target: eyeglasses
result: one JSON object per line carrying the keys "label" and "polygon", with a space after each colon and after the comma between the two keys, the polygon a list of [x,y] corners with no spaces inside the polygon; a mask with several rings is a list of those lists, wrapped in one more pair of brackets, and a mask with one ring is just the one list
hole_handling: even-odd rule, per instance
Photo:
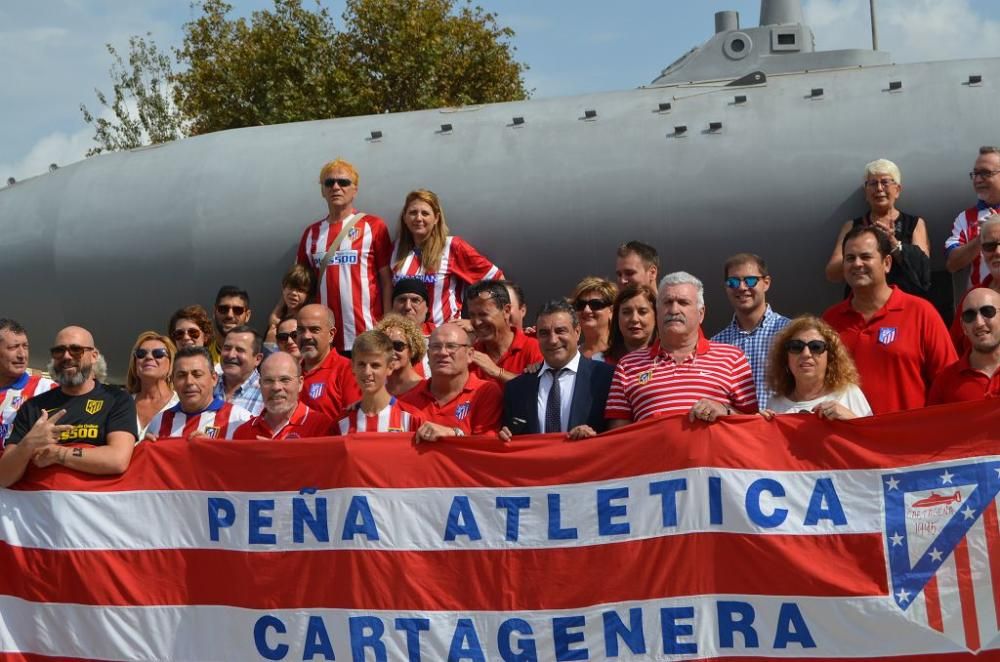
{"label": "eyeglasses", "polygon": [[593,298],[591,299],[576,299],[573,305],[576,311],[581,312],[588,307],[595,312],[606,308],[611,305],[608,301],[598,298]]}
{"label": "eyeglasses", "polygon": [[180,341],[187,337],[193,340],[198,340],[202,334],[200,330],[196,327],[192,327],[185,329],[175,329],[171,334],[172,339],[176,341]]}
{"label": "eyeglasses", "polygon": [[276,338],[277,342],[284,343],[288,342],[290,339],[294,339],[298,332],[296,330],[291,332],[282,332],[276,333]]}
{"label": "eyeglasses", "polygon": [[80,359],[85,352],[94,350],[94,347],[76,345],[75,343],[70,345],[59,345],[50,348],[50,353],[53,359],[58,359],[68,352],[73,359]]}
{"label": "eyeglasses", "polygon": [[975,170],[971,172],[970,171],[969,176],[971,180],[980,179],[989,179],[998,174],[1000,174],[1000,170]]}
{"label": "eyeglasses", "polygon": [[828,344],[822,340],[812,340],[807,342],[797,339],[793,339],[785,342],[785,350],[791,354],[801,354],[807,347],[812,355],[819,355],[825,353],[828,348]]}
{"label": "eyeglasses", "polygon": [[428,351],[436,353],[445,352],[452,354],[458,351],[460,348],[469,347],[470,345],[466,343],[466,344],[451,342],[440,343],[442,342],[428,343]]}
{"label": "eyeglasses", "polygon": [[402,352],[408,349],[409,345],[405,342],[396,340],[392,342],[392,346],[395,352]]}
{"label": "eyeglasses", "polygon": [[168,356],[168,351],[163,348],[155,348],[151,350],[148,350],[144,348],[139,348],[134,351],[134,357],[139,360],[144,359],[150,353],[154,359],[162,359]]}
{"label": "eyeglasses", "polygon": [[996,241],[991,241],[989,242],[981,242],[981,248],[982,252],[986,253],[990,253],[996,251],[999,245],[1000,247],[1000,242]]}
{"label": "eyeglasses", "polygon": [[978,308],[971,308],[963,310],[961,314],[961,321],[967,324],[974,322],[979,314],[985,319],[991,319],[995,317],[997,313],[997,307],[990,305],[985,305]]}
{"label": "eyeglasses", "polygon": [[227,315],[231,313],[236,316],[242,316],[247,310],[246,306],[218,304],[216,307],[217,312],[222,315]]}
{"label": "eyeglasses", "polygon": [[892,179],[880,179],[878,180],[867,180],[864,184],[865,188],[872,189],[877,189],[880,187],[886,189],[897,183]]}
{"label": "eyeglasses", "polygon": [[347,188],[353,185],[353,180],[346,178],[326,178],[323,183],[325,187],[332,188],[335,184],[343,188]]}
{"label": "eyeglasses", "polygon": [[731,289],[739,289],[741,282],[745,283],[748,288],[753,289],[763,277],[761,276],[748,276],[744,277],[730,277],[725,280],[726,286]]}

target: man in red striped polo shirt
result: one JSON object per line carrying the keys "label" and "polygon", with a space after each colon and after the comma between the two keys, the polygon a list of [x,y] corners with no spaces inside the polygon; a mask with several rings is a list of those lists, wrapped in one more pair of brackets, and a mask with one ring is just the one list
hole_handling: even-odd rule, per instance
{"label": "man in red striped polo shirt", "polygon": [[751,369],[747,358],[739,348],[707,340],[699,331],[705,312],[703,285],[699,279],[685,272],[675,272],[664,277],[661,282],[657,301],[658,339],[650,349],[629,353],[616,366],[605,412],[611,429],[652,417],[673,414],[687,414],[693,420],[712,422],[723,416],[739,412],[752,414],[758,409]]}

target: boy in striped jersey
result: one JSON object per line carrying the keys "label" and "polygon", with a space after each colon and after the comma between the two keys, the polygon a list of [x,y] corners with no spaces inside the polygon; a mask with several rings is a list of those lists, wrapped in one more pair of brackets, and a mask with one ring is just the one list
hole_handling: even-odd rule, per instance
{"label": "boy in striped jersey", "polygon": [[3,318],[0,322],[0,449],[4,445],[19,407],[37,393],[43,393],[56,387],[56,383],[50,379],[28,373],[29,346],[26,330],[15,320]]}
{"label": "boy in striped jersey", "polygon": [[145,439],[170,438],[181,437],[191,439],[198,437],[213,439],[232,439],[237,428],[253,416],[250,412],[239,406],[214,397],[213,393],[218,377],[213,367],[209,351],[202,347],[192,346],[180,349],[175,356],[172,375],[173,387],[180,400],[178,404],[157,414],[150,423]]}
{"label": "boy in striped jersey", "polygon": [[353,373],[362,395],[361,400],[350,406],[345,416],[339,420],[337,426],[341,435],[359,432],[415,432],[422,422],[418,416],[410,411],[410,407],[402,404],[389,394],[386,385],[393,353],[392,341],[384,332],[372,330],[364,332],[356,338],[351,361]]}

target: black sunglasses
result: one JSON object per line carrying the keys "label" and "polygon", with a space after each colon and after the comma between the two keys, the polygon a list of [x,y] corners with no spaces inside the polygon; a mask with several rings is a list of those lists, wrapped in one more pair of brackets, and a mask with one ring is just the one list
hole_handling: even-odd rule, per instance
{"label": "black sunglasses", "polygon": [[197,327],[190,327],[186,329],[175,329],[171,335],[174,340],[178,341],[183,340],[186,336],[193,340],[196,340],[201,337],[202,333]]}
{"label": "black sunglasses", "polygon": [[985,305],[978,308],[971,308],[963,310],[961,314],[961,320],[965,323],[973,323],[976,319],[977,315],[981,315],[985,319],[991,319],[995,317],[997,313],[997,307],[990,305]]}
{"label": "black sunglasses", "polygon": [[325,187],[332,188],[335,184],[340,186],[342,188],[347,188],[353,185],[353,181],[348,178],[326,178],[323,183]]}
{"label": "black sunglasses", "polygon": [[988,242],[981,242],[981,248],[982,252],[986,253],[990,253],[995,251],[1000,244],[1000,242],[996,241],[992,241]]}
{"label": "black sunglasses", "polygon": [[242,316],[247,310],[245,306],[220,304],[216,306],[216,311],[223,315],[228,315],[231,311],[234,316]]}
{"label": "black sunglasses", "polygon": [[574,301],[574,309],[579,312],[583,311],[589,306],[590,310],[595,312],[606,308],[612,305],[607,301],[599,298],[585,299],[578,299]]}
{"label": "black sunglasses", "polygon": [[290,332],[282,332],[276,333],[276,340],[283,343],[295,338],[297,334],[297,331]]}
{"label": "black sunglasses", "polygon": [[801,354],[807,347],[812,355],[819,355],[825,353],[829,347],[824,340],[812,340],[807,342],[797,339],[793,339],[785,342],[785,350],[791,354]]}
{"label": "black sunglasses", "polygon": [[162,359],[168,356],[168,351],[163,348],[155,348],[151,350],[148,350],[144,348],[139,348],[133,351],[135,358],[141,360],[145,358],[150,353],[154,359]]}
{"label": "black sunglasses", "polygon": [[392,343],[393,350],[397,352],[401,352],[408,349],[408,345],[405,341],[394,340]]}
{"label": "black sunglasses", "polygon": [[68,352],[73,359],[80,359],[85,352],[88,351],[94,350],[94,347],[82,346],[74,344],[69,345],[59,345],[50,348],[50,353],[53,359],[58,359]]}

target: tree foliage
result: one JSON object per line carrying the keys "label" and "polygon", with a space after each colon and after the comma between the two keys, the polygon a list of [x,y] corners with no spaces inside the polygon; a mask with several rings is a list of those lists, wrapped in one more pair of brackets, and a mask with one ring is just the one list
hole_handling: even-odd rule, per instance
{"label": "tree foliage", "polygon": [[[347,0],[340,31],[325,7],[304,8],[302,0],[273,0],[273,9],[255,12],[248,18],[230,16],[233,7],[223,0],[201,0],[193,5],[201,14],[183,26],[183,44],[174,51],[179,71],[172,74],[170,61],[152,42],[136,36],[130,40],[129,68],[109,44],[113,58],[114,104],[97,90],[98,101],[113,111],[117,122],[95,117],[81,104],[86,121],[96,124],[95,152],[139,146],[144,138],[154,142],[233,128],[347,116],[523,99],[529,96],[522,79],[527,66],[514,60],[513,30],[500,26],[496,16],[472,5],[470,0]],[[133,106],[138,107],[138,120],[127,111]]]}

